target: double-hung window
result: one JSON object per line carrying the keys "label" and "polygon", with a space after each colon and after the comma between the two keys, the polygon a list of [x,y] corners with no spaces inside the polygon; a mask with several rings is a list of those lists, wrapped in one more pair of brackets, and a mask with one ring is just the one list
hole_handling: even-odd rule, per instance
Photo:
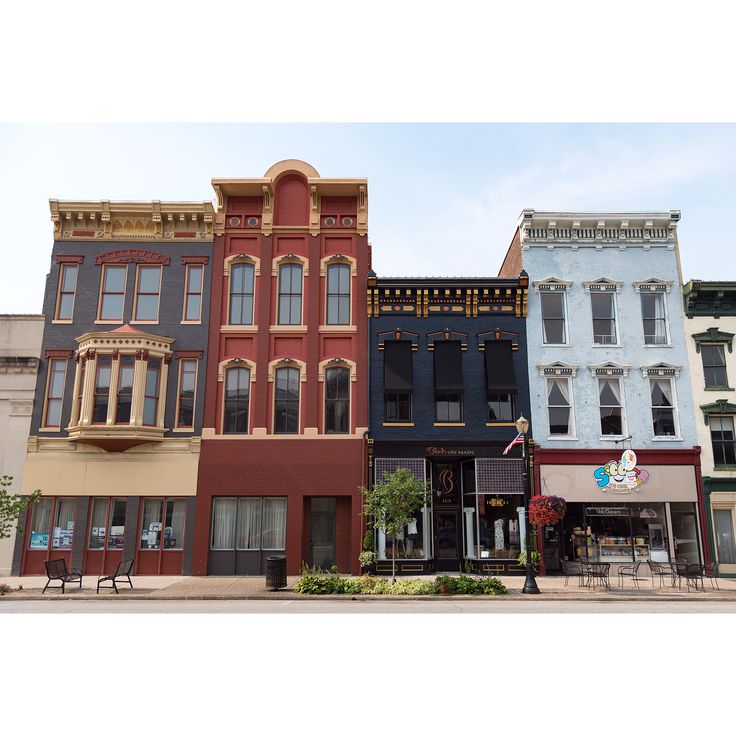
{"label": "double-hung window", "polygon": [[107,265],[103,266],[101,292],[98,319],[104,322],[123,322],[127,268],[126,266],[119,266]]}
{"label": "double-hung window", "polygon": [[624,422],[621,383],[618,377],[598,378],[600,422],[601,436],[622,436],[624,432]]}
{"label": "double-hung window", "polygon": [[701,352],[704,373],[705,385],[706,388],[724,388],[728,387],[728,381],[726,367],[725,349],[723,344],[702,344],[700,348]]}
{"label": "double-hung window", "polygon": [[488,413],[488,421],[492,423],[514,421],[515,397],[517,390],[513,361],[512,343],[508,340],[486,340],[484,344]]}
{"label": "double-hung window", "polygon": [[157,422],[159,399],[161,372],[161,359],[149,359],[147,363],[145,385],[143,411],[143,426],[156,426]]}
{"label": "double-hung window", "polygon": [[274,432],[278,434],[296,434],[299,430],[299,404],[300,382],[300,371],[296,368],[287,367],[275,369],[275,382]]}
{"label": "double-hung window", "polygon": [[463,419],[463,394],[464,388],[461,345],[459,341],[435,341],[434,346],[435,400],[436,408],[436,423],[461,423]]}
{"label": "double-hung window", "polygon": [[250,381],[250,368],[234,367],[226,369],[225,378],[225,390],[224,409],[223,432],[227,434],[244,434],[248,432],[249,397]]}
{"label": "double-hung window", "polygon": [[135,360],[134,356],[129,355],[119,357],[119,366],[117,395],[116,416],[115,420],[116,424],[130,424],[133,392],[133,383]]}
{"label": "double-hung window", "polygon": [[186,267],[186,278],[183,321],[188,322],[201,322],[204,265],[188,264]]}
{"label": "double-hung window", "polygon": [[554,291],[540,291],[540,297],[543,331],[543,344],[562,345],[567,343],[565,293],[564,289]]}
{"label": "double-hung window", "polygon": [[162,266],[138,266],[134,314],[134,320],[140,322],[158,322],[162,270]]}
{"label": "double-hung window", "polygon": [[650,379],[650,389],[653,429],[654,437],[673,437],[677,435],[676,414],[673,391],[673,384],[671,378]]}
{"label": "double-hung window", "polygon": [[734,434],[734,416],[715,416],[711,415],[709,418],[709,423],[715,466],[736,466],[736,438]]}
{"label": "double-hung window", "polygon": [[248,263],[236,263],[230,267],[230,290],[229,321],[230,325],[253,325],[254,287],[254,279],[255,269],[253,265]]}
{"label": "double-hung window", "polygon": [[302,308],[302,265],[293,263],[287,263],[279,266],[278,315],[278,325],[300,325]]}
{"label": "double-hung window", "polygon": [[616,320],[615,291],[590,291],[593,325],[593,342],[597,345],[611,345],[618,343]]}
{"label": "double-hung window", "polygon": [[49,359],[47,392],[46,397],[43,427],[48,428],[60,428],[61,424],[61,420],[64,388],[67,360],[58,358]]}
{"label": "double-hung window", "polygon": [[60,269],[59,290],[56,309],[55,319],[58,321],[72,321],[77,284],[78,268],[78,264],[61,264]]}
{"label": "double-hung window", "polygon": [[571,383],[569,377],[549,377],[547,381],[547,399],[550,436],[568,437],[574,435],[571,395]]}
{"label": "double-hung window", "polygon": [[385,423],[410,423],[412,419],[412,400],[413,382],[412,347],[409,341],[386,340],[384,344],[384,385]]}
{"label": "double-hung window", "polygon": [[645,345],[664,345],[668,344],[667,320],[665,294],[664,292],[645,292],[641,291],[640,295]]}
{"label": "double-hung window", "polygon": [[92,415],[92,424],[105,424],[107,419],[110,393],[111,370],[112,366],[112,359],[110,355],[98,355],[96,359],[96,367]]}
{"label": "double-hung window", "polygon": [[350,370],[346,367],[335,367],[326,369],[324,382],[325,390],[325,433],[348,433],[349,429],[350,405]]}
{"label": "double-hung window", "polygon": [[176,426],[177,429],[192,429],[194,426],[194,417],[195,399],[197,375],[197,359],[181,359],[179,363],[179,373],[177,403]]}
{"label": "double-hung window", "polygon": [[327,325],[350,325],[350,288],[351,268],[349,264],[335,264],[327,266]]}

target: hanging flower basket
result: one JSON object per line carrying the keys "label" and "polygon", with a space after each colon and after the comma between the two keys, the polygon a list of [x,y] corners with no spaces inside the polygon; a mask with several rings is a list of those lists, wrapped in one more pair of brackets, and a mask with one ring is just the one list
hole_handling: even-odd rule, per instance
{"label": "hanging flower basket", "polygon": [[564,499],[560,497],[554,496],[534,495],[529,502],[529,518],[532,524],[536,526],[553,526],[564,517],[566,510],[566,503]]}

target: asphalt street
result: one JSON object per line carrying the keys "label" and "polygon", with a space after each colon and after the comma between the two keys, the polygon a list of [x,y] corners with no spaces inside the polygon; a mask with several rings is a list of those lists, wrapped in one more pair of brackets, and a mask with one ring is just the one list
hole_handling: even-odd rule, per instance
{"label": "asphalt street", "polygon": [[511,600],[392,600],[388,601],[374,600],[229,600],[123,600],[119,601],[59,600],[38,601],[34,600],[0,601],[0,613],[78,614],[83,613],[236,613],[301,614],[362,614],[371,613],[404,614],[458,613],[462,614],[525,613],[582,613],[586,614],[605,613],[685,613],[736,614],[736,601],[638,601],[634,600],[604,601],[527,600],[518,598]]}

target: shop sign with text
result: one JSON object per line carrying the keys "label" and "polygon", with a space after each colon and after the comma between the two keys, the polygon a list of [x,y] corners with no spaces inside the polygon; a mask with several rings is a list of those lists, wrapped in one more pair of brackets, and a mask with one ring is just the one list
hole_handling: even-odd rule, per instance
{"label": "shop sign with text", "polygon": [[647,482],[650,474],[647,470],[636,467],[637,459],[635,452],[630,449],[626,449],[619,460],[612,460],[604,465],[595,469],[593,475],[599,488],[604,492],[609,492],[615,494],[627,494],[640,491],[640,486]]}

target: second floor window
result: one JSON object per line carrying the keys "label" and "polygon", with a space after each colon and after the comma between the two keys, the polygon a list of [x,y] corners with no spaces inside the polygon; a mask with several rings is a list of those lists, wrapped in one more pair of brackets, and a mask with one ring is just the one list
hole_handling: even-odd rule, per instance
{"label": "second floor window", "polygon": [[540,295],[541,308],[543,328],[543,340],[544,344],[567,344],[567,336],[565,314],[565,291],[542,291]]}
{"label": "second floor window", "polygon": [[662,379],[650,379],[650,388],[653,426],[653,432],[654,436],[675,436],[677,433],[676,429],[675,410],[674,406],[672,381],[668,378]]}
{"label": "second floor window", "polygon": [[64,387],[67,359],[51,359],[49,362],[49,371],[45,413],[43,426],[49,428],[59,428],[61,424],[61,419]]}
{"label": "second floor window", "polygon": [[492,423],[513,421],[515,411],[514,400],[517,389],[513,359],[513,347],[510,340],[485,340],[484,345],[484,354],[486,378],[488,413],[488,421]]}
{"label": "second floor window", "polygon": [[591,305],[592,309],[594,344],[607,345],[618,343],[617,337],[615,311],[615,296],[613,292],[591,292]]}
{"label": "second floor window", "polygon": [[282,264],[279,268],[278,317],[278,324],[285,325],[301,325],[302,299],[302,266],[298,264]]}
{"label": "second floor window", "polygon": [[668,344],[666,317],[665,294],[660,292],[650,292],[640,294],[643,323],[645,345],[664,345]]}
{"label": "second floor window", "polygon": [[349,429],[350,370],[346,367],[336,367],[325,370],[325,433],[348,433]]}
{"label": "second floor window", "polygon": [[384,344],[384,379],[385,423],[410,423],[412,415],[412,400],[413,380],[412,349],[410,341],[403,341],[387,340]]}
{"label": "second floor window", "polygon": [[734,433],[734,420],[733,416],[711,416],[709,421],[714,459],[715,466],[736,466],[736,439]]}
{"label": "second floor window", "polygon": [[250,264],[239,263],[231,266],[230,273],[230,288],[229,323],[233,325],[248,325],[253,324],[254,273],[254,266]]}
{"label": "second floor window", "polygon": [[188,264],[186,268],[186,280],[184,310],[184,321],[189,322],[200,322],[201,316],[204,266]]}
{"label": "second floor window", "polygon": [[162,268],[158,266],[139,266],[135,303],[135,321],[158,322]]}
{"label": "second floor window", "polygon": [[274,433],[295,434],[299,432],[299,406],[300,372],[297,368],[280,368],[275,370],[275,388]]}
{"label": "second floor window", "polygon": [[457,423],[462,422],[463,410],[463,388],[464,390],[461,344],[457,341],[434,341],[434,362],[435,384],[436,419],[437,423]]}
{"label": "second floor window", "polygon": [[177,402],[177,408],[176,427],[181,429],[194,428],[194,414],[196,387],[197,371],[197,359],[181,359],[179,365],[179,384]]}
{"label": "second floor window", "polygon": [[77,284],[78,269],[78,265],[74,264],[61,264],[59,291],[55,319],[61,321],[72,321]]}
{"label": "second floor window", "polygon": [[227,369],[225,379],[225,390],[224,409],[223,432],[227,434],[244,434],[248,432],[249,397],[250,381],[250,369],[236,367]]}
{"label": "second floor window", "polygon": [[334,264],[327,267],[327,324],[334,325],[350,325],[350,264]]}
{"label": "second floor window", "polygon": [[571,436],[573,432],[571,394],[570,380],[566,377],[547,378],[547,399],[549,422],[550,436]]}
{"label": "second floor window", "polygon": [[100,321],[123,321],[127,266],[104,266],[103,271],[99,317]]}
{"label": "second floor window", "polygon": [[621,392],[621,385],[618,378],[598,378],[601,435],[623,436],[623,416]]}
{"label": "second floor window", "polygon": [[145,383],[143,414],[143,425],[148,426],[156,426],[157,421],[160,388],[161,366],[161,359],[149,359],[147,363]]}
{"label": "second floor window", "polygon": [[96,361],[96,370],[93,402],[92,419],[92,424],[105,424],[107,419],[109,400],[111,373],[112,361],[111,356],[99,355]]}
{"label": "second floor window", "polygon": [[705,388],[724,388],[728,386],[728,382],[726,368],[726,361],[724,345],[720,344],[703,344],[701,347],[701,353],[704,372]]}
{"label": "second floor window", "polygon": [[119,360],[119,367],[117,397],[116,417],[115,420],[116,424],[129,424],[130,422],[133,392],[133,381],[135,360],[133,356],[122,356]]}

